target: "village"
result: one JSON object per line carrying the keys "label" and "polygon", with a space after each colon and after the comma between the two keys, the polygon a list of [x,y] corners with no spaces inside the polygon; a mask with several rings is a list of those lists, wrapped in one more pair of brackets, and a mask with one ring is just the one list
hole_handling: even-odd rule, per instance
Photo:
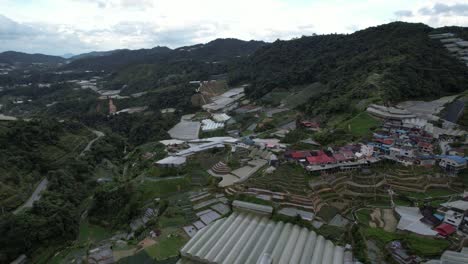
{"label": "village", "polygon": [[[468,194],[463,187],[465,180],[461,178],[467,167],[466,155],[468,148],[465,130],[439,115],[447,105],[456,104],[458,97],[454,96],[430,102],[405,102],[393,107],[371,104],[363,114],[376,124],[365,139],[340,145],[320,145],[313,136],[325,129],[316,118],[305,118],[297,112],[282,106],[271,108],[253,104],[244,97],[244,86],[217,93],[207,92],[217,81],[196,82],[204,103],[203,112],[182,116],[180,122],[168,132],[172,139],[160,141],[167,154],[164,158],[154,161],[152,165],[160,171],[169,171],[183,176],[185,170],[192,181],[202,181],[187,168],[196,165],[202,174],[215,180],[209,185],[191,190],[174,204],[182,217],[177,236],[186,237],[174,254],[182,257],[178,263],[206,263],[227,260],[238,263],[256,263],[252,260],[276,261],[290,258],[318,263],[359,263],[354,254],[361,254],[347,242],[344,234],[355,225],[365,226],[366,253],[372,261],[382,263],[390,258],[397,263],[445,263],[440,261],[464,261],[468,259],[465,239],[468,235]],[[297,249],[280,247],[287,241],[296,241]],[[149,239],[158,239],[159,230],[150,230]],[[296,133],[303,135],[290,142],[287,135]],[[114,259],[108,246],[106,260]],[[150,220],[146,220],[131,229],[136,230]],[[170,114],[177,109],[164,109],[163,113]],[[147,152],[144,157],[151,160],[154,154]],[[155,212],[153,218],[166,217]],[[442,255],[439,261],[430,256]],[[313,252],[307,252],[306,247],[313,247]],[[93,263],[112,263],[97,260]],[[273,256],[264,252],[274,252]]]}
{"label": "village", "polygon": [[[168,131],[170,139],[162,140],[153,148],[145,148],[138,159],[149,166],[142,168],[142,175],[133,180],[152,202],[146,203],[140,216],[129,223],[129,230],[95,241],[86,255],[88,263],[114,263],[127,258],[180,259],[178,263],[211,263],[226,259],[238,263],[257,263],[253,260],[277,261],[290,258],[318,263],[360,263],[356,255],[364,254],[377,263],[390,260],[399,263],[438,263],[432,256],[442,255],[439,261],[468,259],[465,239],[468,235],[468,192],[462,187],[467,184],[466,175],[468,146],[466,130],[455,123],[464,110],[464,95],[445,97],[430,102],[409,101],[393,106],[371,104],[352,122],[345,123],[341,128],[351,136],[355,130],[364,130],[364,134],[337,142],[325,121],[317,117],[305,116],[287,104],[271,105],[252,102],[245,97],[245,85],[229,89],[223,80],[190,81],[196,92],[191,101],[202,109],[195,113],[182,115],[179,122]],[[146,105],[117,109],[118,101],[143,97],[145,92],[122,96],[119,90],[103,90],[100,76],[93,76],[86,80],[67,80],[80,89],[90,89],[98,92],[100,101],[105,102],[109,115],[145,113]],[[354,249],[345,233],[351,232],[356,225],[364,227],[363,239],[366,246],[361,249]],[[175,107],[160,110],[162,115],[170,116],[179,113]],[[288,241],[296,241],[299,249],[279,248]],[[28,98],[17,98],[15,104],[20,105],[28,102]],[[256,240],[268,242],[263,250]],[[98,183],[108,182],[109,178],[99,178]],[[264,252],[279,252],[272,257]],[[424,243],[430,244],[427,248],[420,249]],[[323,137],[328,137],[325,144],[321,143]],[[170,247],[162,253],[161,247]],[[83,255],[72,256],[80,260]]]}
{"label": "village", "polygon": [[[316,83],[277,100],[273,92],[258,102],[245,97],[248,84],[229,88],[225,80],[191,80],[188,84],[195,92],[190,101],[198,111],[187,114],[174,107],[157,110],[162,117],[177,117],[178,123],[166,132],[170,138],[138,146],[126,156],[125,172],[130,171],[137,176],[131,179],[118,178],[134,184],[143,201],[139,215],[131,220],[126,230],[110,231],[85,221],[81,224],[78,242],[86,245],[84,252],[71,247],[55,255],[70,262],[107,264],[112,263],[145,263],[153,260],[159,263],[310,263],[359,263],[363,256],[374,263],[468,263],[468,177],[467,173],[468,151],[468,132],[456,122],[463,113],[468,96],[467,92],[430,101],[408,101],[393,105],[372,102],[351,119],[331,126],[323,117],[306,115],[295,107],[311,96]],[[127,86],[113,90],[104,89],[105,74],[89,72],[85,77],[61,81],[80,91],[92,90],[99,103],[98,108],[110,116],[130,114],[153,114],[143,99],[150,92],[121,93]],[[467,63],[466,42],[451,33],[429,35],[433,40],[442,42],[453,55]],[[27,96],[8,97],[0,102],[20,113],[22,106],[36,103]],[[97,184],[105,184],[113,180],[110,175],[97,178]],[[14,68],[1,64],[0,74],[8,74]],[[16,117],[0,114],[1,121],[16,121]],[[55,83],[38,83],[41,88],[51,87]],[[47,101],[46,107],[53,107],[57,101]],[[54,75],[67,75],[71,72],[55,72]]]}

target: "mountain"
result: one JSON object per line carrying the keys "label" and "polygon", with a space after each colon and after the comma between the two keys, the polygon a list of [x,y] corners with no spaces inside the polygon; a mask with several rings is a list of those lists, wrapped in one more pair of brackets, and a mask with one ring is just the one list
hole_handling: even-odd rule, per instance
{"label": "mountain", "polygon": [[171,52],[171,49],[164,47],[156,47],[151,49],[129,50],[121,50],[111,53],[107,55],[99,56],[89,56],[85,55],[84,57],[72,60],[69,64],[65,66],[65,69],[74,70],[94,70],[98,71],[102,70],[109,71],[113,71],[121,68],[128,65],[142,63],[146,61],[151,61],[156,60],[167,54]]}
{"label": "mountain", "polygon": [[64,58],[66,59],[69,59],[77,55],[71,53],[67,53],[60,56]]}
{"label": "mountain", "polygon": [[111,55],[114,53],[119,52],[124,50],[122,49],[116,49],[118,50],[104,51],[95,51],[87,53],[80,54],[78,55],[74,55],[69,57],[70,60],[75,60],[87,58],[99,57]]}
{"label": "mountain", "polygon": [[214,61],[224,60],[241,56],[245,56],[249,55],[267,43],[260,41],[244,41],[236,39],[218,39],[205,44],[199,44],[191,46],[182,47],[174,50],[166,47],[156,47],[151,49],[129,50],[119,50],[105,54],[100,54],[103,56],[86,56],[82,58],[73,58],[72,62],[65,67],[68,69],[76,69],[99,70],[114,71],[122,69],[126,66],[140,64],[146,64],[165,63],[183,60]]}
{"label": "mountain", "polygon": [[244,41],[236,39],[230,38],[226,39],[217,39],[212,41],[205,44],[199,44],[191,46],[182,47],[174,50],[173,54],[174,58],[181,59],[190,59],[208,61],[213,61],[230,59],[236,57],[240,57],[249,55],[254,53],[258,49],[268,44],[262,41]]}
{"label": "mountain", "polygon": [[367,104],[374,102],[383,103],[392,103],[414,98],[423,99],[434,98],[463,91],[468,85],[468,68],[458,60],[450,55],[440,42],[432,40],[427,36],[434,29],[426,25],[398,22],[387,24],[362,30],[349,35],[335,34],[305,37],[287,41],[277,41],[270,45],[262,47],[251,56],[237,63],[230,72],[230,83],[251,83],[250,87],[246,91],[251,98],[257,99],[274,92],[277,88],[288,89],[294,86],[310,84],[318,82],[323,84],[321,90],[309,99],[302,109],[311,114],[329,116],[342,113],[350,113],[363,110]]}
{"label": "mountain", "polygon": [[17,63],[30,64],[35,63],[56,64],[65,62],[65,59],[61,57],[57,56],[53,56],[41,54],[30,54],[19,52],[12,51],[8,51],[6,52],[0,53],[0,63],[4,63],[13,64]]}

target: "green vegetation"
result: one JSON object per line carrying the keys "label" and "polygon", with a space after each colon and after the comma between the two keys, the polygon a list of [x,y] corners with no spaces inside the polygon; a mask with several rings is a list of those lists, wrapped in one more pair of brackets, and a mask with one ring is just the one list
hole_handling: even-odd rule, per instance
{"label": "green vegetation", "polygon": [[80,225],[78,240],[79,243],[92,242],[96,243],[107,238],[111,237],[111,231],[100,226],[94,225],[91,224],[86,221],[83,221]]}
{"label": "green vegetation", "polygon": [[408,248],[412,252],[417,255],[424,257],[428,257],[440,255],[449,245],[449,241],[442,239],[434,239],[422,237],[418,236],[414,234],[400,234],[387,232],[382,229],[374,228],[367,228],[363,230],[366,237],[374,239],[379,242],[382,248],[388,243],[394,240],[401,240]]}
{"label": "green vegetation", "polygon": [[294,164],[282,164],[271,174],[254,175],[247,180],[245,184],[246,186],[256,188],[261,188],[281,192],[287,192],[295,194],[304,195],[312,191],[308,187],[308,181],[311,177],[307,173],[301,166]]}
{"label": "green vegetation", "polygon": [[371,116],[366,112],[362,112],[351,119],[343,123],[339,126],[342,129],[346,130],[356,137],[361,137],[370,136],[371,133],[373,129],[377,128],[381,123],[380,121],[375,118]]}
{"label": "green vegetation", "polygon": [[[5,213],[0,216],[0,262],[7,262],[23,253],[31,255],[34,261],[45,263],[58,249],[62,248],[79,236],[80,217],[84,209],[82,205],[95,188],[94,169],[105,159],[115,162],[122,158],[122,151],[115,151],[122,143],[119,138],[109,134],[95,143],[91,151],[82,156],[78,155],[84,147],[83,138],[94,138],[88,130],[78,123],[69,121],[62,123],[52,120],[43,119],[26,122],[20,121],[0,124],[0,143],[2,147],[0,151],[0,165],[2,188],[9,184],[14,184],[16,189],[22,192],[16,199],[29,195],[34,183],[43,177],[47,177],[49,182],[46,190],[31,209],[27,209],[17,214]],[[7,199],[2,202],[3,209],[7,209]],[[13,193],[6,193],[2,191],[2,195],[17,195]]]}
{"label": "green vegetation", "polygon": [[357,211],[356,210],[356,215],[358,222],[367,226],[368,224],[369,226],[370,219],[371,219],[370,215],[372,211],[371,209],[363,208],[365,209],[361,209]]}
{"label": "green vegetation", "polygon": [[300,108],[313,115],[331,116],[342,113],[358,113],[365,109],[366,105],[372,102],[393,103],[412,98],[433,98],[460,92],[468,85],[468,78],[465,65],[451,56],[443,47],[440,42],[429,39],[428,35],[433,29],[423,24],[396,22],[361,30],[349,35],[332,34],[304,37],[288,41],[278,41],[260,49],[251,56],[238,62],[230,75],[230,83],[247,82],[253,84],[245,91],[253,98],[259,98],[279,87],[286,89],[299,85],[304,85],[320,82],[323,86],[319,93],[315,94]]}
{"label": "green vegetation", "polygon": [[239,200],[251,203],[255,203],[256,204],[272,206],[273,204],[273,202],[258,198],[250,195],[244,194],[237,194],[235,198],[235,200]]}
{"label": "green vegetation", "polygon": [[175,193],[188,190],[190,187],[190,181],[188,177],[182,177],[184,178],[162,180],[160,181],[150,181],[148,180],[142,183],[137,186],[137,192],[141,195],[139,199],[142,201],[149,201],[155,198],[165,197],[171,194],[175,194]]}
{"label": "green vegetation", "polygon": [[170,234],[166,237],[160,238],[157,244],[151,246],[145,249],[148,254],[152,257],[158,260],[163,260],[172,257],[177,256],[180,248],[186,243],[186,239],[179,234],[175,233],[176,234]]}

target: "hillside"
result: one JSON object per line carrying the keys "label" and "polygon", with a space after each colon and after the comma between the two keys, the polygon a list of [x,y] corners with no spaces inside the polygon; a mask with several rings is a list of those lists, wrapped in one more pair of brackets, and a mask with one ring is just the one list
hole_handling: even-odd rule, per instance
{"label": "hillside", "polygon": [[103,56],[86,56],[83,58],[74,60],[70,63],[63,67],[68,70],[99,70],[112,71],[123,67],[127,65],[141,63],[147,61],[151,61],[160,59],[171,51],[168,47],[156,47],[151,49],[129,50],[123,50]]}
{"label": "hillside", "polygon": [[47,175],[48,171],[60,168],[63,163],[68,159],[77,155],[77,152],[82,150],[88,141],[92,139],[91,133],[85,129],[79,124],[69,124],[65,126],[53,121],[43,120],[43,121],[0,123],[0,142],[3,147],[0,151],[0,205],[4,210],[9,211],[18,206],[25,201],[39,181]]}
{"label": "hillside", "polygon": [[83,53],[78,55],[74,55],[70,57],[69,56],[69,60],[73,61],[75,60],[87,58],[97,57],[108,56],[113,54],[114,53],[124,51],[123,49],[117,49],[119,50],[101,51],[96,51],[85,53]]}
{"label": "hillside", "polygon": [[54,64],[61,63],[65,62],[65,59],[61,57],[57,56],[53,56],[41,54],[30,54],[19,52],[12,51],[8,51],[6,52],[0,53],[0,63],[16,64],[17,63],[28,64],[37,63]]}
{"label": "hillside", "polygon": [[118,70],[130,65],[141,64],[163,64],[183,60],[216,61],[223,60],[239,56],[246,56],[253,53],[257,49],[266,44],[261,41],[245,41],[234,39],[218,39],[205,44],[199,44],[191,46],[182,47],[174,50],[166,47],[156,47],[151,49],[129,50],[122,50],[110,53],[109,55],[88,57],[76,59],[66,66],[66,69],[76,69],[99,70],[113,71]]}
{"label": "hillside", "polygon": [[439,42],[429,40],[428,34],[434,29],[422,24],[395,22],[376,27],[372,27],[349,35],[326,35],[306,37],[288,41],[277,41],[271,45],[263,47],[250,57],[238,63],[230,73],[230,83],[248,82],[252,84],[247,92],[250,97],[259,98],[278,88],[289,88],[295,85],[302,85],[317,82],[324,84],[321,92],[315,94],[301,109],[313,114],[330,115],[361,110],[370,102],[392,103],[412,98],[427,99],[463,91],[468,84],[467,67],[449,55]]}

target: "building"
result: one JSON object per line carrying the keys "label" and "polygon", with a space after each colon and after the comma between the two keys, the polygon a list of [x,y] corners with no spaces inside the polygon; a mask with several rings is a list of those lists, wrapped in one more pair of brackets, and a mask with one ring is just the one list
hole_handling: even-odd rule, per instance
{"label": "building", "polygon": [[170,156],[156,162],[154,163],[156,164],[160,167],[167,168],[178,168],[184,166],[186,163],[186,157],[180,157]]}
{"label": "building", "polygon": [[298,124],[302,127],[312,131],[318,131],[320,130],[320,126],[319,123],[311,121],[302,121]]}
{"label": "building", "polygon": [[438,233],[441,236],[446,237],[456,232],[456,228],[453,225],[445,223],[442,223],[442,224],[436,227],[435,229]]}
{"label": "building", "polygon": [[232,110],[238,107],[238,101],[242,99],[245,96],[243,87],[239,88],[235,88],[228,91],[218,96],[211,98],[211,103],[203,105],[202,108],[206,111],[212,113],[223,112],[227,112]]}
{"label": "building", "polygon": [[224,123],[216,122],[215,122],[210,119],[205,119],[200,122],[202,122],[202,126],[201,128],[203,132],[208,132],[213,131],[224,128]]}
{"label": "building", "polygon": [[111,115],[116,113],[117,111],[117,106],[115,106],[115,104],[113,102],[112,98],[109,98],[108,104],[109,106],[108,105],[109,109],[109,114],[111,114]]}
{"label": "building", "polygon": [[465,169],[467,166],[467,161],[463,157],[457,156],[441,156],[440,163],[439,161],[439,166],[446,170],[448,172],[457,173],[461,170]]}
{"label": "building", "polygon": [[[331,164],[336,163],[336,160],[332,157],[328,156],[323,150],[321,150],[314,153],[306,158],[308,163],[311,165],[316,165]],[[347,159],[344,156],[343,155],[343,160]]]}
{"label": "building", "polygon": [[288,223],[271,221],[268,217],[252,213],[234,212],[229,217],[217,220],[198,232],[180,251],[182,259],[179,263],[189,263],[193,261],[197,263],[240,263],[245,264],[268,263],[313,263],[317,264],[326,263],[345,263],[345,253],[349,255],[351,253],[340,246],[336,246],[330,241],[306,228]]}
{"label": "building", "polygon": [[89,264],[110,264],[115,263],[112,250],[111,245],[107,244],[93,249],[89,251],[88,258],[87,260]]}

